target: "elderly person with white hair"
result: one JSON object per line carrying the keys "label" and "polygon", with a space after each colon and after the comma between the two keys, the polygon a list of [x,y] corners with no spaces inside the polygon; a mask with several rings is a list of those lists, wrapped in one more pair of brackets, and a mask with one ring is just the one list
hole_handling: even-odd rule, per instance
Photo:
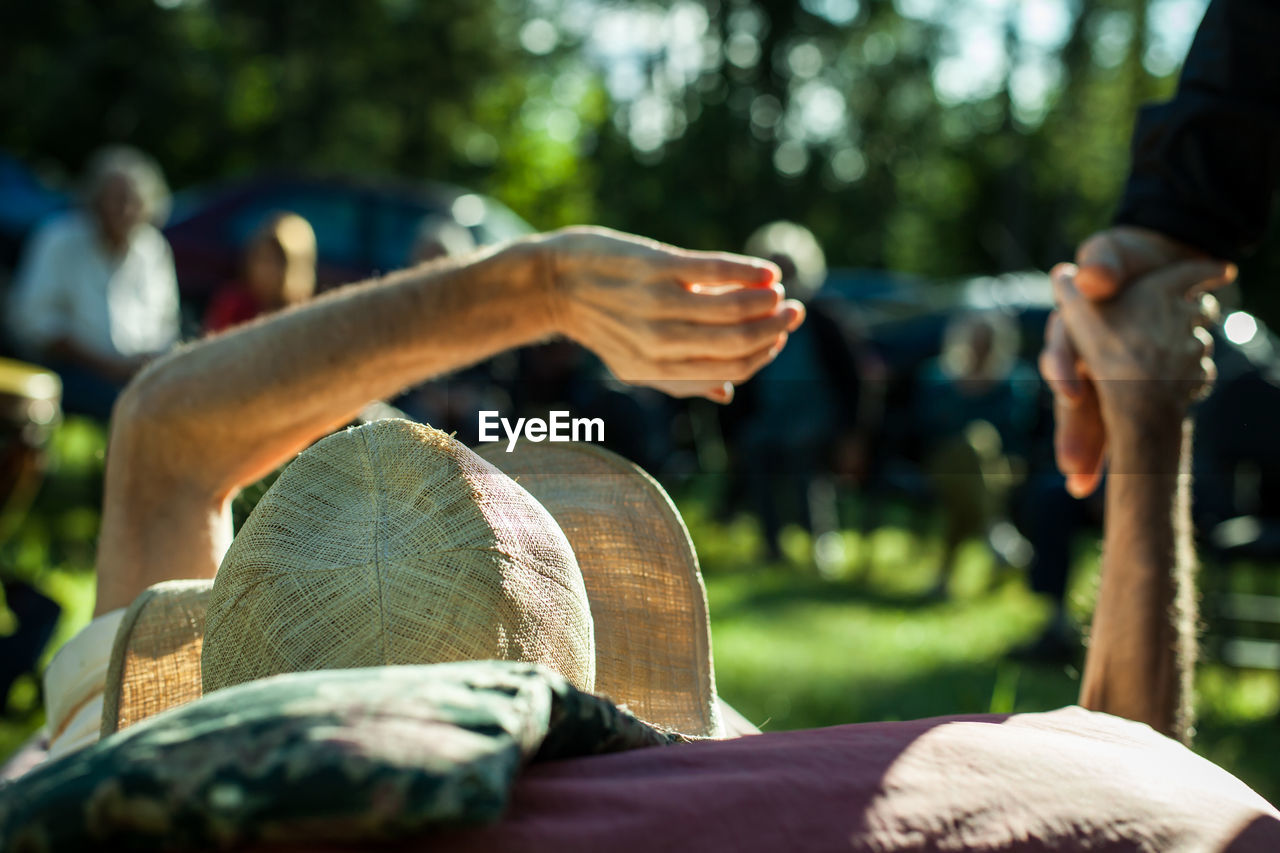
{"label": "elderly person with white hair", "polygon": [[179,333],[179,299],[171,248],[154,223],[164,219],[169,196],[162,174],[150,156],[129,147],[109,147],[95,154],[85,180],[84,205],[44,225],[30,242],[17,277],[10,306],[9,330],[24,356],[52,367],[63,377],[65,407],[72,412],[107,418],[119,390],[144,363],[171,347]]}

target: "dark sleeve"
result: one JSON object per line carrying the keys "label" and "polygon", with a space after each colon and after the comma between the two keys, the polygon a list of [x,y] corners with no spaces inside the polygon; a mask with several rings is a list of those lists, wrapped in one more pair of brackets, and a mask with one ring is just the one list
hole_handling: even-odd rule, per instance
{"label": "dark sleeve", "polygon": [[1222,258],[1235,259],[1253,249],[1263,236],[1280,172],[1280,3],[1273,0],[1212,0],[1187,57],[1174,100],[1145,108],[1139,114],[1133,141],[1131,174],[1115,222],[1152,228]]}

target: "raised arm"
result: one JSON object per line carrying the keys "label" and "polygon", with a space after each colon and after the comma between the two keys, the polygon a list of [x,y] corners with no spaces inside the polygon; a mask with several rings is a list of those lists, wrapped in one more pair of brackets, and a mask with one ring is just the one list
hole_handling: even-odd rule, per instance
{"label": "raised arm", "polygon": [[310,303],[184,348],[150,365],[125,389],[113,416],[98,553],[98,614],[126,605],[146,586],[166,579],[212,577],[231,538],[229,503],[234,494],[327,432],[347,422],[366,403],[509,348],[561,333],[596,352],[620,379],[682,396],[699,395],[727,403],[733,388],[771,360],[804,316],[798,303],[783,299],[774,265],[733,255],[689,252],[602,229],[578,228],[522,240],[460,260],[446,260],[338,291]]}
{"label": "raised arm", "polygon": [[[1176,94],[1169,102],[1145,107],[1139,114],[1133,135],[1131,169],[1113,226],[1090,237],[1076,250],[1077,282],[1084,295],[1096,300],[1109,299],[1139,277],[1165,265],[1199,256],[1237,259],[1251,252],[1264,236],[1280,178],[1280,64],[1275,63],[1274,47],[1280,35],[1280,5],[1270,0],[1211,0],[1186,58]],[[1056,378],[1055,407],[1057,461],[1073,494],[1081,496],[1092,492],[1100,481],[1102,458],[1107,437],[1096,407],[1096,395],[1083,379],[1070,376],[1077,355],[1055,324],[1051,324],[1041,365],[1046,379]]]}
{"label": "raised arm", "polygon": [[1109,463],[1100,590],[1090,637],[1080,697],[1083,706],[1144,722],[1173,737],[1188,738],[1191,724],[1192,672],[1195,656],[1195,609],[1189,503],[1189,406],[1213,375],[1199,290],[1229,274],[1225,264],[1202,261],[1173,264],[1139,279],[1117,299],[1099,305],[1077,290],[1074,267],[1063,265],[1052,273],[1063,326],[1083,358],[1082,371],[1092,382],[1108,437]]}

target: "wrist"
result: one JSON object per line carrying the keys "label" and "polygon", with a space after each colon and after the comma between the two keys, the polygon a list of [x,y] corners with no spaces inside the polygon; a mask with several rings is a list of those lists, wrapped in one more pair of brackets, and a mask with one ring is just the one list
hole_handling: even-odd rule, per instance
{"label": "wrist", "polygon": [[1102,414],[1108,436],[1114,441],[1125,440],[1143,441],[1163,435],[1174,437],[1180,435],[1182,422],[1187,418],[1190,407],[1189,395],[1182,393],[1162,393],[1150,383],[1123,382],[1124,389],[1105,389],[1100,393]]}
{"label": "wrist", "polygon": [[1159,402],[1148,400],[1143,403],[1134,405],[1125,412],[1117,412],[1111,416],[1105,416],[1110,470],[1115,473],[1137,473],[1175,475],[1180,470],[1185,431],[1188,423],[1188,406],[1169,401]]}
{"label": "wrist", "polygon": [[547,243],[545,235],[539,234],[513,241],[503,246],[488,261],[494,265],[497,278],[503,282],[507,294],[502,311],[519,311],[534,341],[565,332],[563,297],[554,251]]}
{"label": "wrist", "polygon": [[570,335],[564,272],[562,268],[565,262],[563,253],[558,251],[552,234],[536,234],[513,242],[503,251],[514,270],[513,274],[522,278],[522,288],[529,297],[530,310],[534,312],[541,336]]}

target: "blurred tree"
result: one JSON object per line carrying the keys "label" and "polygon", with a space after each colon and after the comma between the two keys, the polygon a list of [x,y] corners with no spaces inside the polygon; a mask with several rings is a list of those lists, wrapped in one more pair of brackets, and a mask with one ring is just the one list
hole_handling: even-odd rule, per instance
{"label": "blurred tree", "polygon": [[[1138,104],[1170,92],[1177,62],[1149,69],[1152,33],[1145,0],[1043,0],[1037,3],[935,2],[929,0],[675,0],[666,13],[697,5],[721,51],[711,51],[698,79],[675,94],[688,123],[674,122],[661,142],[635,137],[636,109],[648,92],[619,107],[618,118],[602,139],[600,160],[607,175],[635,173],[632,179],[601,187],[601,214],[622,227],[641,228],[673,240],[733,246],[763,220],[793,217],[816,231],[835,261],[943,276],[1046,266],[1067,256],[1078,239],[1106,222],[1127,169],[1129,133]],[[664,56],[659,53],[650,72],[651,90],[662,92]],[[671,203],[668,188],[682,187],[679,203]]]}
{"label": "blurred tree", "polygon": [[[822,238],[833,262],[947,276],[1046,266],[1069,256],[1077,240],[1107,222],[1127,169],[1129,132],[1139,103],[1166,95],[1205,0],[570,0],[328,0],[54,0],[1,6],[0,146],[29,161],[74,174],[92,149],[107,141],[129,141],[157,155],[177,187],[271,167],[451,180],[498,196],[540,228],[592,220],[696,246],[735,247],[760,223],[783,216],[801,221]],[[1280,274],[1280,250],[1245,268]]]}
{"label": "blurred tree", "polygon": [[[540,224],[551,225],[592,217],[593,169],[579,157],[581,131],[604,118],[599,93],[586,86],[546,110],[553,93],[551,77],[532,73],[535,57],[520,46],[521,3],[510,0],[428,3],[406,0],[275,0],[53,0],[0,6],[0,45],[7,67],[0,81],[0,108],[8,118],[0,130],[0,145],[25,159],[75,174],[91,151],[107,141],[129,141],[158,157],[176,187],[274,166],[326,172],[382,173],[453,181],[497,193]],[[547,121],[572,124],[571,134],[548,129]]]}

